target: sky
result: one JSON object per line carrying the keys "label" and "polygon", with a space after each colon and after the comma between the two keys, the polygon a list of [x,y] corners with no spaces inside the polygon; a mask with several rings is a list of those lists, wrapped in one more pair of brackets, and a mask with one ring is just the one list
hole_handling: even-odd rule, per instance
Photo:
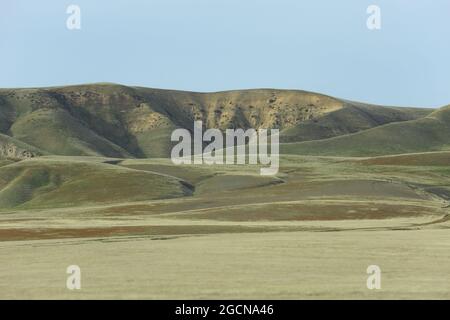
{"label": "sky", "polygon": [[[149,87],[207,92],[238,89],[261,88],[296,89],[318,92],[346,99],[386,105],[436,107],[450,104],[450,0],[444,0],[207,0],[39,0],[0,0],[0,88],[54,86],[85,83],[108,82]],[[81,11],[81,30],[69,30],[66,25],[68,5],[78,5]],[[368,5],[378,5],[381,15],[381,30],[368,30],[366,23],[370,15],[366,12]]]}

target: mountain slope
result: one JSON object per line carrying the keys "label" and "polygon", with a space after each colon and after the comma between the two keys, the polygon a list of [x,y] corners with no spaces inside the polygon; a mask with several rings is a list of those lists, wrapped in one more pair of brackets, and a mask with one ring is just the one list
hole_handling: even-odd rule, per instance
{"label": "mountain slope", "polygon": [[279,128],[281,141],[292,142],[317,140],[362,131],[388,123],[418,119],[432,111],[428,109],[384,107],[346,101],[315,93],[291,90],[258,89],[209,93],[201,93],[134,87],[111,84],[91,84],[74,86],[31,89],[0,89],[0,133],[22,142],[45,153],[60,155],[121,157],[168,157],[173,145],[169,138],[173,130],[180,127],[192,130],[194,120],[201,120],[206,128],[218,128],[224,130],[228,128]]}
{"label": "mountain slope", "polygon": [[308,120],[280,132],[280,142],[297,142],[317,140],[329,138],[362,131],[393,122],[398,122],[412,120],[424,117],[433,110],[427,109],[384,107],[351,102],[346,102],[345,107],[313,120]]}
{"label": "mountain slope", "polygon": [[424,118],[403,122],[393,123],[384,125],[360,132],[318,141],[313,141],[297,143],[287,143],[281,145],[281,153],[311,155],[346,156],[375,156],[417,152],[436,151],[450,150],[450,106],[447,106],[433,112]]}

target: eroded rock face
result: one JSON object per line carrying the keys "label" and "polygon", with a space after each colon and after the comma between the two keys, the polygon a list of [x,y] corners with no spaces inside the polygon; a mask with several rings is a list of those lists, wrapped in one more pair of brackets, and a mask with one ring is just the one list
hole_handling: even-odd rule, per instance
{"label": "eroded rock face", "polygon": [[37,156],[38,155],[33,152],[25,149],[20,148],[15,145],[11,143],[6,143],[8,144],[0,144],[0,158],[5,158],[9,159],[20,160],[32,158]]}

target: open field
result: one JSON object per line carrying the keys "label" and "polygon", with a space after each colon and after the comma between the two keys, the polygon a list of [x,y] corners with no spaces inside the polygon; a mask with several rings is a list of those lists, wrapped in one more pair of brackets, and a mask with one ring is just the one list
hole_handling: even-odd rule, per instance
{"label": "open field", "polygon": [[[449,253],[448,229],[425,229],[404,231],[288,232],[221,234],[165,238],[135,237],[123,237],[64,240],[12,242],[1,243],[0,250],[2,256],[9,256],[8,261],[0,265],[0,288],[2,298],[38,298],[75,299],[98,298],[177,299],[284,299],[389,299],[415,299],[424,298],[449,299]],[[82,269],[82,290],[70,291],[65,288],[65,267],[76,262]],[[372,264],[380,265],[382,272],[382,289],[377,291],[366,289],[366,267]]]}
{"label": "open field", "polygon": [[[282,155],[280,171],[276,177],[261,177],[256,166],[175,166],[167,159],[118,159],[98,157],[46,156],[18,162],[2,161],[0,165],[2,190],[0,200],[3,204],[0,213],[0,298],[150,298],[154,299],[203,298],[284,298],[291,299],[328,298],[385,299],[389,298],[450,299],[450,244],[448,196],[450,189],[450,171],[443,152],[374,158],[319,157]],[[72,291],[65,288],[66,268],[74,263],[82,268],[82,290]],[[366,289],[366,268],[374,263],[382,269],[382,290]],[[23,191],[7,192],[9,190],[29,190],[25,199]]]}

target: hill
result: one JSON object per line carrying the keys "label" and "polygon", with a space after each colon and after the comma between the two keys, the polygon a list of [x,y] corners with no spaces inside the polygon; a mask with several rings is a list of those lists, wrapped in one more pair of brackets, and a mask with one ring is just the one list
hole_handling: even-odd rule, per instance
{"label": "hill", "polygon": [[[24,149],[34,154],[46,154],[81,156],[101,156],[127,158],[168,157],[171,149],[170,135],[174,129],[179,127],[191,129],[195,120],[202,120],[206,128],[279,128],[281,141],[288,142],[311,141],[358,132],[389,123],[419,119],[430,113],[431,109],[383,107],[342,100],[320,94],[303,91],[264,89],[203,93],[121,86],[114,84],[94,84],[62,87],[26,89],[0,89],[0,133],[4,140],[13,138],[17,147],[30,146]],[[0,145],[7,144],[0,139]]]}
{"label": "hill", "polygon": [[426,117],[414,120],[387,124],[352,134],[335,137],[318,141],[312,141],[296,143],[290,143],[282,144],[280,148],[281,153],[309,155],[346,156],[373,156],[388,155],[419,152],[440,151],[450,150],[450,106],[447,106],[433,112]]}
{"label": "hill", "polygon": [[15,208],[27,209],[36,208],[64,207],[108,203],[123,203],[134,201],[173,198],[192,194],[191,186],[182,180],[167,175],[130,169],[96,161],[71,160],[67,158],[59,159],[48,159],[44,157],[32,159],[4,165],[0,167],[0,209]]}

